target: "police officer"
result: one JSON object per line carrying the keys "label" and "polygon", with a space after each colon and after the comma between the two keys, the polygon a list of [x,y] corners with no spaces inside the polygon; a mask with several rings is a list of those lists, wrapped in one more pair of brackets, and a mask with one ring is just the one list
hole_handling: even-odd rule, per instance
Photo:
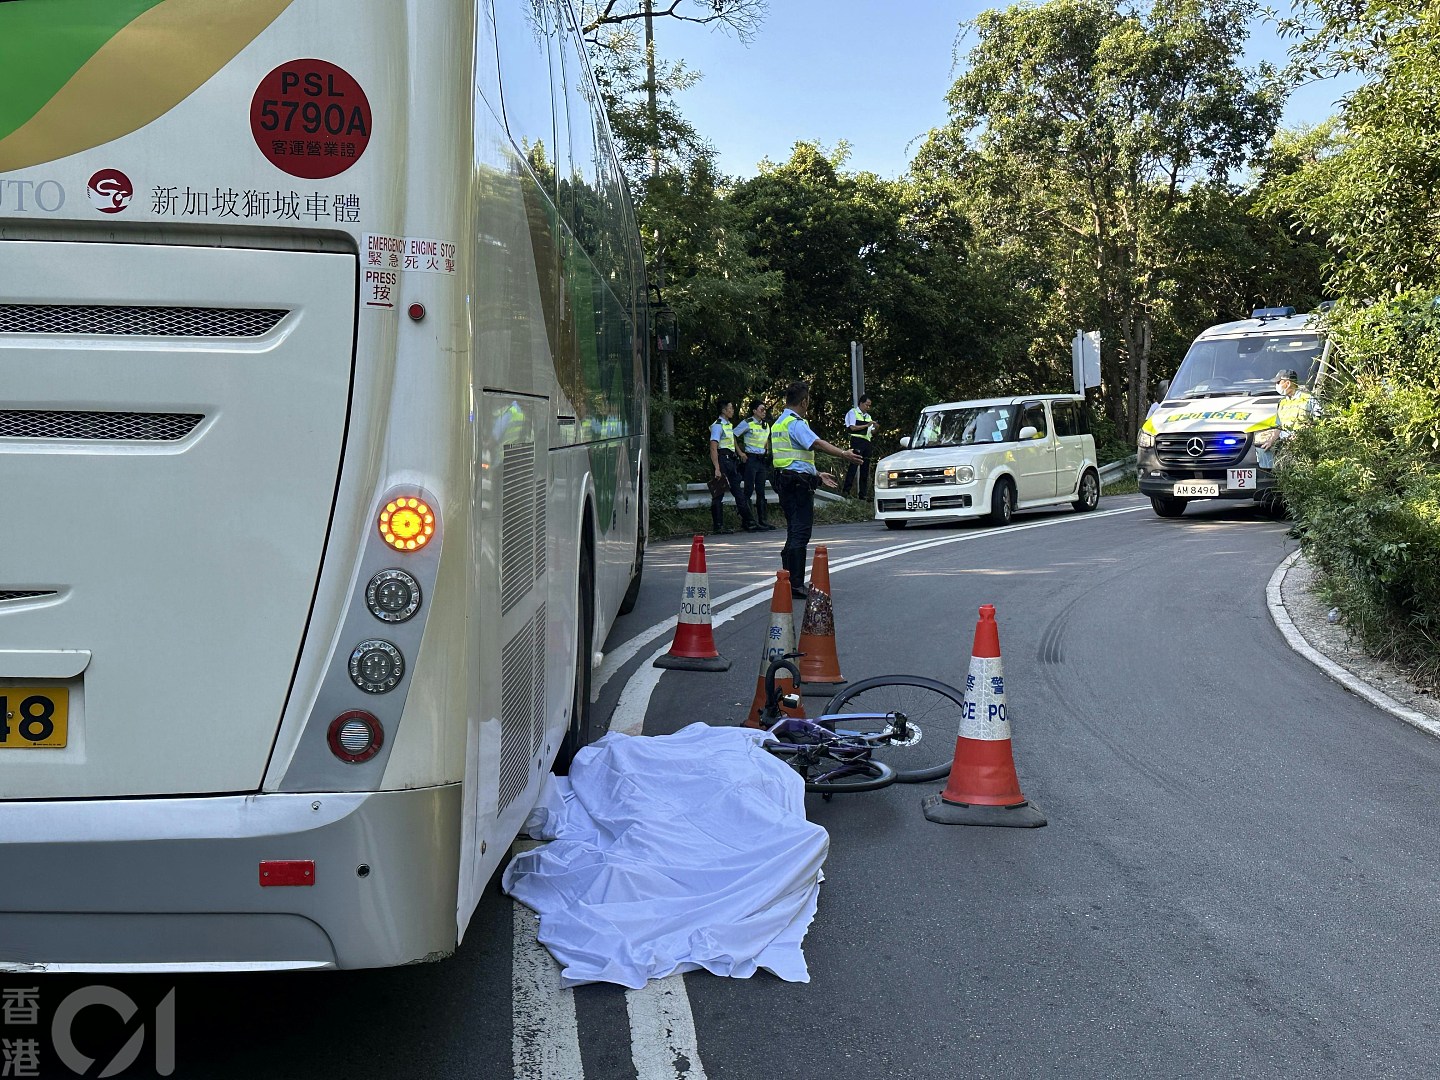
{"label": "police officer", "polygon": [[1277,405],[1277,420],[1276,427],[1257,436],[1257,464],[1264,469],[1273,469],[1276,454],[1285,440],[1291,438],[1303,423],[1317,414],[1318,408],[1311,394],[1299,387],[1298,374],[1294,369],[1283,369],[1275,374],[1274,389],[1282,397]]}
{"label": "police officer", "polygon": [[713,534],[724,535],[734,532],[724,527],[722,504],[727,486],[735,500],[744,529],[751,532],[759,530],[752,518],[747,500],[742,490],[740,472],[742,450],[737,448],[734,428],[731,423],[734,413],[734,402],[722,401],[718,417],[710,429],[709,451],[713,470],[713,477],[710,483],[712,494],[711,503]]}
{"label": "police officer", "polygon": [[768,408],[764,400],[756,400],[752,406],[752,414],[734,428],[734,434],[740,440],[744,456],[743,462],[744,493],[747,504],[754,500],[756,526],[759,530],[772,531],[775,527],[767,522],[766,486],[769,475],[769,451],[770,427],[767,421]]}
{"label": "police officer", "polygon": [[771,439],[775,484],[787,523],[787,536],[782,552],[782,568],[789,571],[793,597],[804,599],[808,597],[805,581],[807,550],[813,526],[813,503],[815,487],[822,483],[831,489],[838,486],[833,474],[818,472],[815,465],[815,449],[853,463],[862,460],[854,450],[845,451],[817,437],[804,418],[809,404],[808,384],[796,381],[787,388],[786,407],[771,429]]}
{"label": "police officer", "polygon": [[857,497],[863,498],[870,466],[873,433],[876,426],[870,413],[871,398],[867,395],[861,397],[856,406],[848,411],[845,418],[845,426],[850,436],[851,450],[860,455],[861,460],[858,465],[853,463],[847,469],[842,494],[848,497],[858,474]]}

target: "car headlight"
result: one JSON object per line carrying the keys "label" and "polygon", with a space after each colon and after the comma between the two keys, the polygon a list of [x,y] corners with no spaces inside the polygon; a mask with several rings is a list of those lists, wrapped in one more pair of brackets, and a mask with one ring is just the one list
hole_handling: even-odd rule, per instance
{"label": "car headlight", "polygon": [[963,484],[973,482],[975,475],[973,467],[968,465],[957,466],[945,469],[947,479],[957,484]]}
{"label": "car headlight", "polygon": [[1155,439],[1153,435],[1142,430],[1139,434],[1138,439],[1138,445],[1140,449],[1152,448],[1155,443]]}
{"label": "car headlight", "polygon": [[898,472],[893,470],[881,469],[876,476],[876,487],[888,489],[895,486],[898,479]]}

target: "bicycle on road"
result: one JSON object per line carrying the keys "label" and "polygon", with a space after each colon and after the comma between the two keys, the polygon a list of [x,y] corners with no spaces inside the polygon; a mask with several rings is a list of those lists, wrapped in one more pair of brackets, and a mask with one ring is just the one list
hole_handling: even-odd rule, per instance
{"label": "bicycle on road", "polygon": [[958,730],[964,702],[962,693],[944,682],[920,676],[892,675],[862,680],[842,690],[830,699],[823,714],[817,718],[794,717],[782,712],[782,705],[793,709],[800,705],[799,693],[781,695],[775,679],[781,670],[788,671],[796,686],[800,685],[799,671],[793,660],[801,654],[792,652],[769,663],[765,678],[766,702],[759,722],[777,741],[765,743],[767,751],[788,762],[804,778],[806,791],[820,793],[828,800],[833,794],[872,791],[896,782],[913,783],[935,781],[950,774],[954,745],[945,736]]}

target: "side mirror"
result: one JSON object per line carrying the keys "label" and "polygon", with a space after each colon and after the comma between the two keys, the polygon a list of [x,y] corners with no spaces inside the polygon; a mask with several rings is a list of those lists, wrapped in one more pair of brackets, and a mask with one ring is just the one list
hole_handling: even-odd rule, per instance
{"label": "side mirror", "polygon": [[903,449],[909,449],[911,444],[911,436],[903,436],[900,440],[900,447]]}
{"label": "side mirror", "polygon": [[1038,434],[1037,429],[1033,426],[1028,425],[1021,428],[1016,436],[1019,441],[1026,441],[1036,438]]}
{"label": "side mirror", "polygon": [[1168,397],[1171,385],[1171,380],[1167,379],[1160,382],[1157,389],[1160,402],[1163,401]]}

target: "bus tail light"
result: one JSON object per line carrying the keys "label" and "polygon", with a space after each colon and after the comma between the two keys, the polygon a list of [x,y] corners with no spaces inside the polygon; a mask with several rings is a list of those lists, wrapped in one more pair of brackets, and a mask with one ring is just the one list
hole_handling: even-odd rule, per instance
{"label": "bus tail light", "polygon": [[398,551],[411,552],[419,550],[428,544],[435,532],[435,516],[431,507],[421,499],[404,496],[389,500],[379,515],[378,527],[385,544]]}
{"label": "bus tail light", "polygon": [[383,745],[384,733],[379,721],[371,714],[357,709],[340,715],[331,722],[328,733],[329,746],[336,757],[348,763],[362,763],[374,757]]}

